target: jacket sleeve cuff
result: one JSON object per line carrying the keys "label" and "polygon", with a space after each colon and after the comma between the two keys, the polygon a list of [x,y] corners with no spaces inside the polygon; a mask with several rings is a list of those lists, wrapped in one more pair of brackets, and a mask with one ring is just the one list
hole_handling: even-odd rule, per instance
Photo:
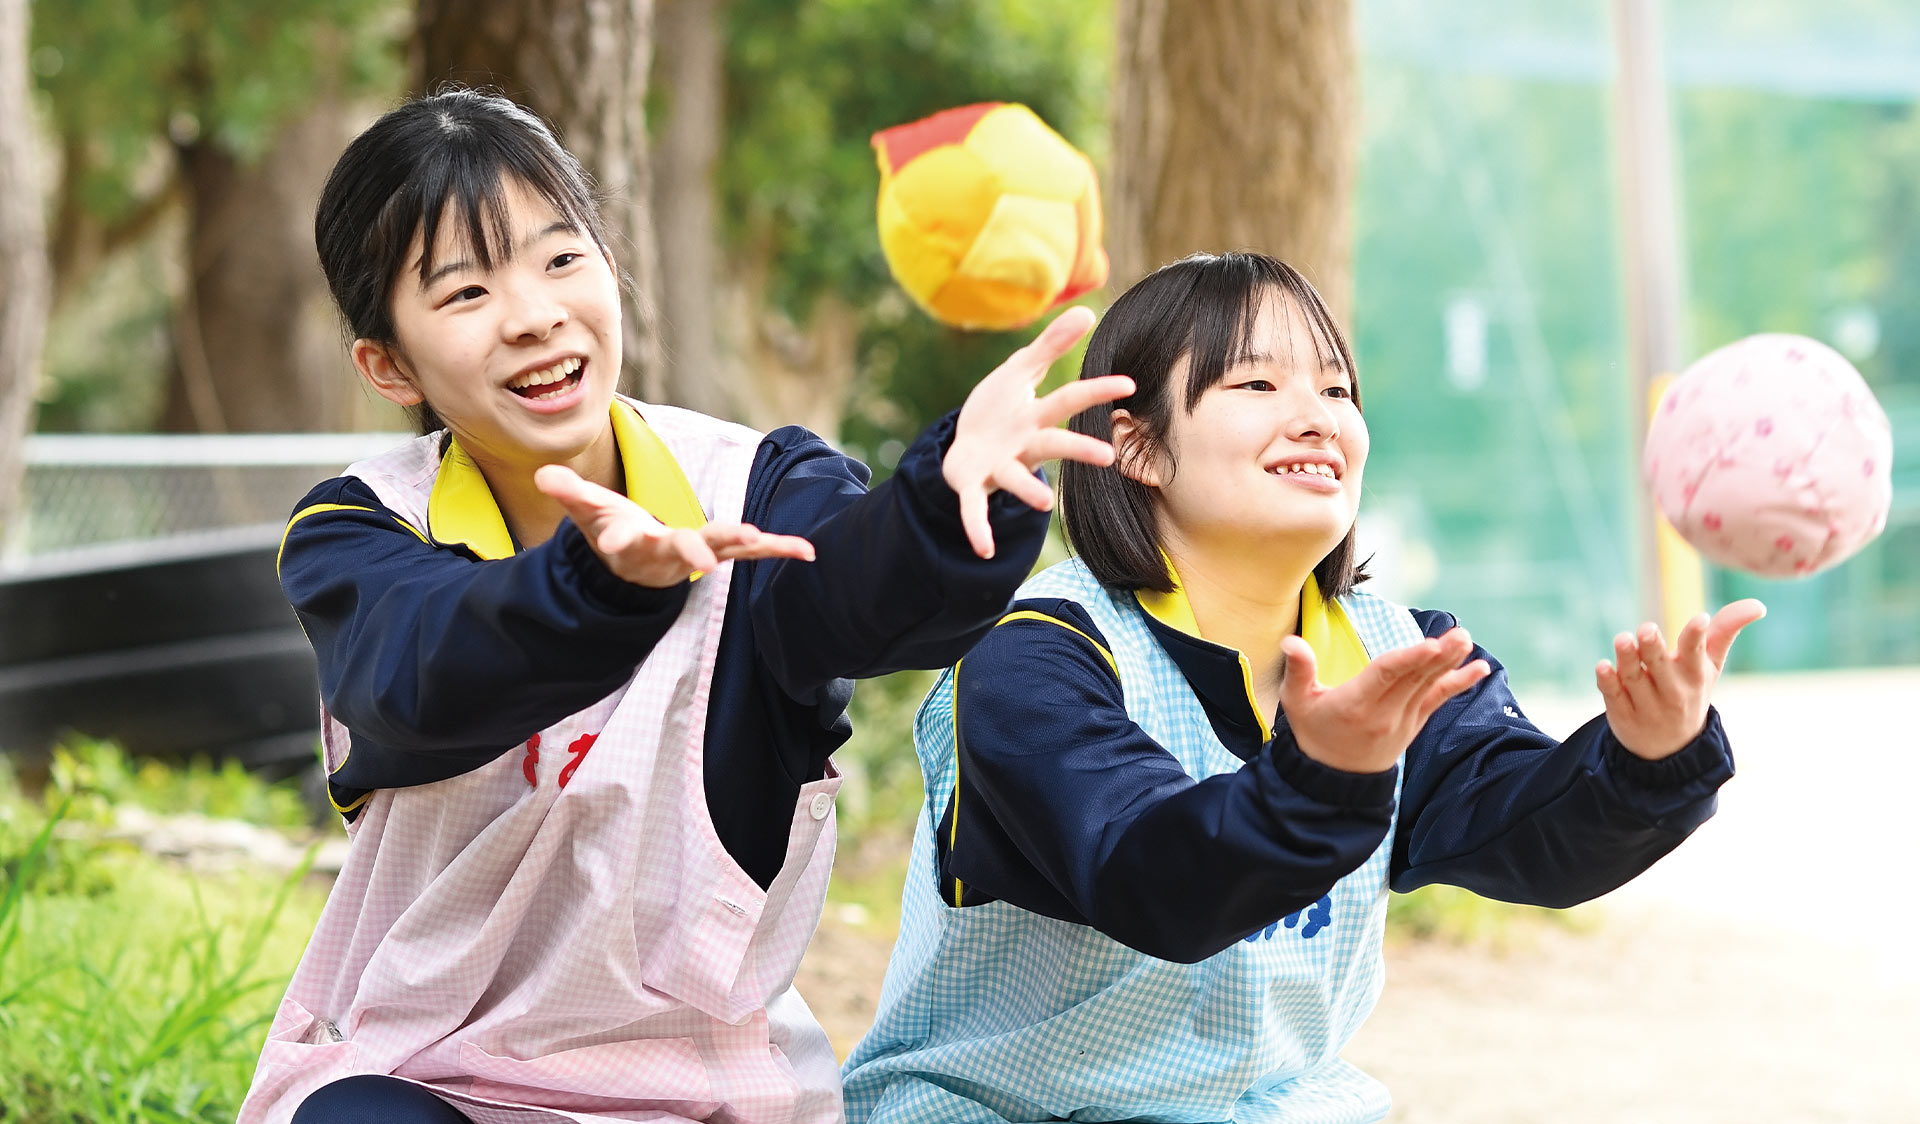
{"label": "jacket sleeve cuff", "polygon": [[1720,774],[1712,783],[1715,788],[1733,773],[1730,749],[1717,709],[1710,706],[1706,723],[1699,735],[1678,752],[1657,760],[1644,759],[1627,750],[1608,728],[1603,735],[1602,752],[1606,767],[1628,785],[1647,791],[1662,792],[1680,789]]}
{"label": "jacket sleeve cuff", "polygon": [[662,588],[646,587],[626,581],[609,570],[570,518],[562,522],[557,532],[563,569],[580,591],[584,600],[593,608],[608,615],[642,615],[677,614],[687,598],[691,582],[682,581],[673,586]]}
{"label": "jacket sleeve cuff", "polygon": [[1330,767],[1307,756],[1298,746],[1289,729],[1282,726],[1268,743],[1266,751],[1276,771],[1285,782],[1306,796],[1328,806],[1351,808],[1390,807],[1393,803],[1398,766],[1376,773],[1352,773]]}

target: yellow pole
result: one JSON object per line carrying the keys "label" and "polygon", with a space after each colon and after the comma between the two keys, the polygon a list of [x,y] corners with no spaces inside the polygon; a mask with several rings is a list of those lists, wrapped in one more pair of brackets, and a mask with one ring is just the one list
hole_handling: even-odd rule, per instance
{"label": "yellow pole", "polygon": [[[1687,620],[1705,609],[1706,599],[1704,566],[1698,554],[1675,530],[1655,503],[1649,503],[1655,528],[1659,590],[1660,625],[1669,644],[1674,641]],[[1675,380],[1671,374],[1661,374],[1651,381],[1647,416],[1653,416],[1667,390]]]}

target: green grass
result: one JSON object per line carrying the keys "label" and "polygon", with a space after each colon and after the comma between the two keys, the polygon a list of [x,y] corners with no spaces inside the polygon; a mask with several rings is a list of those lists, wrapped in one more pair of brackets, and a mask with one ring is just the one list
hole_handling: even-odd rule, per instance
{"label": "green grass", "polygon": [[271,795],[260,782],[201,768],[164,778],[147,767],[129,768],[110,747],[92,746],[55,767],[53,783],[39,800],[30,797],[0,768],[0,1120],[10,1124],[195,1124],[233,1119],[252,1075],[262,1035],[324,900],[324,890],[307,882],[304,869],[287,876],[247,872],[203,876],[105,838],[98,829],[116,801],[142,796],[166,811],[184,810],[175,800],[183,790],[219,791],[255,810],[285,809],[293,794]]}
{"label": "green grass", "polygon": [[1458,887],[1438,885],[1425,887],[1408,894],[1395,894],[1390,897],[1387,922],[1388,940],[1430,940],[1505,952],[1542,926],[1587,932],[1595,923],[1595,914],[1590,906],[1566,911],[1511,904],[1481,897]]}
{"label": "green grass", "polygon": [[50,768],[50,793],[74,802],[73,816],[89,822],[107,822],[115,805],[133,805],[161,814],[193,813],[298,831],[309,827],[310,815],[293,784],[266,784],[231,759],[217,766],[197,759],[182,766],[129,758],[112,743],[75,738],[56,748]]}

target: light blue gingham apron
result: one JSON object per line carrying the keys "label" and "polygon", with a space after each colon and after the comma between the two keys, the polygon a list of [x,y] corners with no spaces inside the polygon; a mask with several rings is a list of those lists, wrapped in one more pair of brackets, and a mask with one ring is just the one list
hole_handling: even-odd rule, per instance
{"label": "light blue gingham apron", "polygon": [[[901,933],[889,965],[875,1024],[844,1066],[849,1124],[991,1124],[1051,1121],[1165,1121],[1252,1124],[1350,1124],[1384,1118],[1390,1103],[1385,1087],[1336,1055],[1374,1007],[1383,979],[1381,955],[1392,832],[1371,857],[1316,903],[1196,965],[1179,964],[1140,954],[1086,926],[1048,918],[999,901],[957,909],[940,900],[933,831],[955,785],[952,671],[943,675],[918,712],[914,739],[926,780],[927,802],[917,826],[903,900]],[[1067,598],[1086,608],[1112,649],[1130,716],[1196,779],[1239,769],[1245,763],[1220,744],[1197,696],[1151,633],[1132,594],[1107,592],[1077,559],[1034,576],[1018,596]],[[1371,595],[1355,593],[1339,599],[1370,657],[1423,639],[1409,611]]]}

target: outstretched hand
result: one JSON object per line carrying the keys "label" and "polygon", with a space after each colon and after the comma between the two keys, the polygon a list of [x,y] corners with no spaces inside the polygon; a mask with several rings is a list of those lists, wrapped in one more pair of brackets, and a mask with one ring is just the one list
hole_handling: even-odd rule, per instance
{"label": "outstretched hand", "polygon": [[1732,644],[1742,629],[1765,615],[1764,604],[1751,598],[1723,606],[1711,619],[1701,612],[1684,625],[1675,648],[1669,649],[1657,625],[1647,621],[1634,633],[1621,633],[1614,639],[1615,661],[1599,661],[1595,680],[1604,700],[1609,727],[1623,748],[1648,761],[1669,757],[1693,741],[1705,727],[1711,691],[1721,673]]}
{"label": "outstretched hand", "polygon": [[1053,493],[1031,470],[1047,459],[1069,459],[1095,465],[1111,464],[1114,454],[1107,441],[1057,428],[1062,421],[1094,405],[1126,397],[1134,392],[1133,380],[1121,374],[1078,380],[1040,398],[1034,393],[1052,363],[1066,353],[1091,327],[1095,318],[1090,310],[1077,306],[1064,311],[1038,336],[1011,356],[973,388],[959,414],[954,437],[942,463],[943,478],[958,496],[962,522],[971,545],[980,558],[992,558],[995,550],[986,501],[994,491],[1004,489],[1040,511],[1052,510]]}
{"label": "outstretched hand", "polygon": [[611,572],[630,583],[651,588],[667,588],[731,559],[791,558],[812,562],[815,552],[805,538],[764,533],[747,523],[709,524],[697,529],[667,527],[626,496],[585,480],[564,465],[545,465],[535,472],[534,481],[539,490],[559,502],[582,532],[589,545]]}
{"label": "outstretched hand", "polygon": [[1287,637],[1281,645],[1285,663],[1280,693],[1280,702],[1300,750],[1312,759],[1336,769],[1356,773],[1379,773],[1391,768],[1441,704],[1485,678],[1491,671],[1485,659],[1461,663],[1474,648],[1465,628],[1456,627],[1438,637],[1391,651],[1369,662],[1363,671],[1338,687],[1329,688],[1316,681],[1317,664],[1311,647],[1298,636]]}

